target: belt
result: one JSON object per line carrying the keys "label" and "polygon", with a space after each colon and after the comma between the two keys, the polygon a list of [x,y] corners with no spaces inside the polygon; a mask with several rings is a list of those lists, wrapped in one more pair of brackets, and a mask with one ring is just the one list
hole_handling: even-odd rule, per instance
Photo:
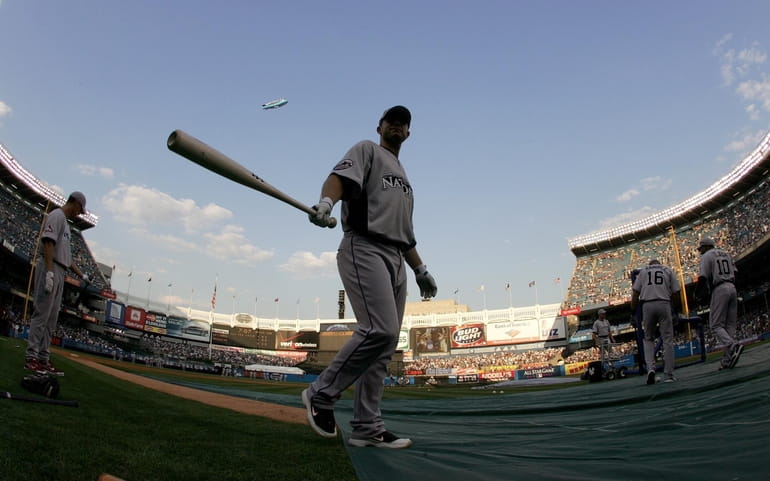
{"label": "belt", "polygon": [[722,284],[727,283],[733,284],[734,282],[735,281],[727,280],[723,280],[718,283],[712,285],[712,289],[717,287]]}
{"label": "belt", "polygon": [[70,268],[69,267],[58,261],[54,259],[54,261],[53,262],[61,267],[66,271]]}

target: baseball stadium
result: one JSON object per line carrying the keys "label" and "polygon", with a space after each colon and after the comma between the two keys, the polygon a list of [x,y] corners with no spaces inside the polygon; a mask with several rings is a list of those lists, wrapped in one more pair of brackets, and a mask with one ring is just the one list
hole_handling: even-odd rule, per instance
{"label": "baseball stadium", "polygon": [[[326,366],[355,330],[355,319],[345,315],[345,291],[338,292],[339,316],[333,319],[280,319],[196,309],[189,305],[170,305],[112,289],[112,268],[96,260],[81,233],[99,224],[97,213],[80,214],[71,224],[73,256],[89,280],[67,276],[58,328],[53,339],[55,364],[66,371],[58,398],[33,397],[32,402],[10,402],[19,390],[31,303],[31,270],[39,250],[41,218],[66,201],[0,144],[1,272],[0,279],[2,382],[7,401],[0,403],[5,434],[0,464],[3,479],[122,480],[159,479],[421,479],[613,480],[622,479],[765,479],[768,475],[765,440],[770,434],[767,405],[770,388],[770,325],[768,299],[770,281],[770,133],[734,169],[691,198],[635,222],[571,238],[566,246],[576,258],[574,270],[561,303],[476,311],[450,299],[408,304],[396,354],[390,364],[383,406],[390,427],[411,436],[415,445],[403,450],[350,448],[342,441],[318,440],[307,427],[299,392]],[[675,322],[676,383],[645,386],[635,323],[631,316],[631,273],[653,259],[674,268],[682,286],[681,310]],[[698,241],[708,236],[735,258],[739,299],[738,339],[746,348],[736,369],[718,370],[722,347],[708,329],[709,309],[692,296],[698,276]],[[611,354],[602,354],[594,344],[592,326],[599,310],[606,311],[614,339]],[[352,404],[349,394],[340,401],[336,414],[343,440],[349,435]],[[22,450],[40,451],[49,462],[25,463]],[[260,411],[239,410],[227,403],[260,405]],[[202,399],[212,395],[229,400],[213,406]],[[55,438],[72,440],[54,447],[47,441]]]}

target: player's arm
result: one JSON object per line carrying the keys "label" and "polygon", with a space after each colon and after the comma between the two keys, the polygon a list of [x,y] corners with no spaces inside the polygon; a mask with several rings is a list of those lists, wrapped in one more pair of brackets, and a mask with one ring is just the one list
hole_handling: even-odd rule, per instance
{"label": "player's arm", "polygon": [[43,250],[43,258],[46,272],[52,272],[53,268],[55,253],[55,240],[48,238],[42,238]]}

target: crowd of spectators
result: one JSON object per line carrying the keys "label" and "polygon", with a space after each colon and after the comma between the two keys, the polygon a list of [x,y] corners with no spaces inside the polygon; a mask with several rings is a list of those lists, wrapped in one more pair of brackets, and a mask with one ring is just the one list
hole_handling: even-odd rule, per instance
{"label": "crowd of spectators", "polygon": [[[588,255],[578,255],[576,264],[564,304],[564,308],[624,303],[629,300],[631,287],[629,275],[632,270],[641,267],[654,258],[669,266],[676,266],[676,252],[667,233],[654,237]],[[700,238],[705,236],[714,238],[717,245],[735,257],[752,248],[770,232],[770,180],[765,179],[750,192],[736,199],[717,214],[692,225],[682,227],[675,231],[676,243],[685,283],[689,283],[697,277],[699,258],[696,248]]]}
{"label": "crowd of spectators", "polygon": [[[35,253],[37,238],[44,214],[44,208],[22,199],[15,193],[10,191],[0,182],[0,241],[5,247],[24,260],[31,260]],[[81,233],[75,226],[71,225],[71,240],[73,259],[83,272],[89,275],[92,284],[99,289],[104,289],[110,286],[100,270]]]}

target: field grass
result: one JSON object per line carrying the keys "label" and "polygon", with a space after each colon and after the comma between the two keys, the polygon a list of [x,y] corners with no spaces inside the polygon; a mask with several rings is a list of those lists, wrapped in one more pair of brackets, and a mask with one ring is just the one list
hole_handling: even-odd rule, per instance
{"label": "field grass", "polygon": [[[97,480],[101,473],[108,473],[129,481],[152,480],[357,480],[355,472],[340,439],[330,441],[319,437],[306,426],[279,422],[213,407],[161,393],[122,381],[60,356],[54,356],[53,362],[67,374],[61,381],[60,399],[79,400],[79,408],[0,400],[0,480],[45,480],[76,481]],[[0,391],[24,393],[19,384],[25,373],[22,367],[26,341],[0,337]]]}

